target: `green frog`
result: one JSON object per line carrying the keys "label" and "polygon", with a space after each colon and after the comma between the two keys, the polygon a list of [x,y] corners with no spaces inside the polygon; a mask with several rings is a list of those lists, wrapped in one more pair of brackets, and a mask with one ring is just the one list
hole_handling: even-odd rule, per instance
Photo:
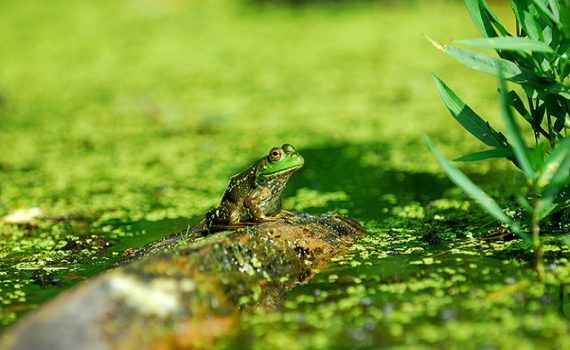
{"label": "green frog", "polygon": [[284,144],[280,147],[272,147],[268,154],[244,171],[232,177],[223,197],[220,205],[207,212],[205,216],[205,223],[209,231],[214,231],[239,226],[243,224],[264,222],[273,220],[281,211],[281,195],[291,175],[303,166],[304,160],[291,144]]}

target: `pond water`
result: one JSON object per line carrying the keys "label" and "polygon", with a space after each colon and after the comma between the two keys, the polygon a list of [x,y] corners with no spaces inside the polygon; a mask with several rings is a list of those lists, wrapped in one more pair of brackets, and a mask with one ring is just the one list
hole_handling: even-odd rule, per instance
{"label": "pond water", "polygon": [[[288,292],[277,309],[255,309],[242,313],[238,330],[218,344],[219,348],[329,349],[333,348],[404,347],[456,347],[468,342],[474,348],[531,348],[538,345],[548,348],[561,348],[566,344],[570,310],[570,297],[566,288],[555,283],[538,285],[529,262],[532,258],[527,246],[520,240],[488,240],[478,234],[486,229],[481,223],[489,223],[483,213],[475,207],[443,177],[427,173],[390,171],[374,164],[383,161],[369,159],[387,146],[381,144],[345,145],[303,150],[306,164],[321,164],[316,168],[296,173],[286,192],[285,206],[315,213],[334,210],[354,217],[364,224],[369,233],[307,283]],[[16,317],[78,282],[115,265],[128,247],[139,247],[199,222],[202,217],[126,222],[112,220],[88,222],[62,221],[69,231],[83,223],[91,234],[64,247],[76,261],[60,260],[58,266],[50,266],[44,269],[22,268],[17,259],[3,262],[2,271],[12,274],[3,284],[4,297],[21,295],[22,299],[13,298],[3,310],[4,327]],[[550,275],[567,273],[570,250],[552,239],[553,244],[546,247]],[[479,181],[492,182],[496,175],[479,176]],[[89,244],[88,236],[97,242]]]}
{"label": "pond water", "polygon": [[432,246],[418,239],[417,232],[384,232],[373,233],[314,279],[288,293],[282,310],[275,311],[259,310],[253,314],[244,316],[243,327],[236,339],[224,345],[227,349],[246,344],[243,348],[279,348],[285,349],[399,347],[432,347],[455,348],[469,344],[467,348],[564,348],[567,344],[569,303],[567,290],[563,292],[558,286],[542,287],[532,286],[535,278],[526,263],[517,259],[505,260],[504,255],[521,253],[520,249],[504,243],[482,243],[480,239],[467,239],[458,243],[448,243]]}
{"label": "pond water", "polygon": [[[259,310],[243,316],[242,328],[232,341],[222,344],[222,348],[332,349],[336,348],[421,347],[498,349],[503,348],[562,348],[568,345],[570,298],[568,288],[555,283],[538,286],[529,261],[533,260],[527,246],[519,240],[485,240],[479,233],[487,228],[481,224],[489,221],[462,196],[453,191],[446,179],[426,173],[406,173],[386,171],[365,161],[370,155],[387,146],[367,144],[361,147],[345,146],[305,151],[307,164],[324,160],[324,165],[313,173],[300,175],[292,185],[299,193],[304,187],[317,188],[325,194],[342,192],[325,205],[325,209],[343,208],[366,224],[369,234],[307,284],[298,287],[287,294],[281,310]],[[567,274],[570,249],[551,239],[554,244],[547,248],[550,273],[563,275]],[[487,183],[496,180],[497,174],[478,178]]]}
{"label": "pond water", "polygon": [[[364,2],[357,5],[251,7],[248,2],[221,0],[194,1],[106,0],[91,2],[0,1],[0,207],[0,218],[18,209],[39,208],[44,215],[19,226],[0,223],[0,331],[57,294],[117,264],[124,253],[200,222],[204,212],[218,202],[231,175],[244,169],[275,145],[291,142],[306,159],[304,168],[292,177],[284,195],[284,207],[311,213],[334,211],[356,218],[370,233],[311,280],[287,293],[280,308],[242,313],[237,332],[218,343],[219,348],[300,349],[369,348],[458,348],[499,349],[568,348],[570,297],[558,281],[570,281],[569,249],[558,240],[560,230],[546,237],[547,284],[536,285],[528,246],[512,237],[490,240],[480,233],[501,229],[444,177],[435,160],[420,140],[419,131],[423,129],[449,158],[483,149],[451,120],[430,78],[434,71],[495,126],[498,118],[495,79],[466,69],[430,46],[421,33],[442,41],[479,36],[460,1]],[[522,182],[509,164],[491,161],[463,167],[471,177],[504,205],[512,204]],[[502,2],[492,2],[500,17],[509,19],[510,7]]]}

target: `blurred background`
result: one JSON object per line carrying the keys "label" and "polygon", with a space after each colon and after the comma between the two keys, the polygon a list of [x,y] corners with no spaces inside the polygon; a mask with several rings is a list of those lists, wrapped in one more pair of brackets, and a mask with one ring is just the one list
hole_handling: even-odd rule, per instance
{"label": "blurred background", "polygon": [[[0,218],[20,209],[39,208],[42,215],[54,218],[83,218],[87,222],[58,224],[26,222],[23,226],[0,225],[0,251],[4,305],[32,300],[38,303],[58,291],[20,288],[31,283],[26,271],[73,262],[78,250],[86,256],[100,250],[96,239],[112,244],[115,256],[134,242],[121,243],[122,236],[150,234],[139,245],[199,221],[206,210],[218,203],[231,175],[244,169],[274,146],[291,142],[306,159],[305,168],[291,179],[286,195],[289,207],[315,212],[338,210],[371,225],[380,225],[392,205],[439,198],[451,187],[418,135],[423,129],[449,158],[482,148],[451,119],[432,81],[432,71],[439,75],[481,115],[493,121],[498,119],[495,78],[469,70],[431,46],[422,33],[447,44],[455,39],[479,37],[461,1],[449,1],[172,0],[0,1]],[[510,9],[506,3],[491,2],[498,15],[508,22]],[[22,309],[4,307],[3,325],[11,323]],[[473,174],[486,174],[496,163],[490,162],[467,169]],[[89,244],[76,245],[81,235],[95,236]],[[83,275],[95,273],[98,269],[83,267]]]}
{"label": "blurred background", "polygon": [[[43,206],[52,213],[105,211],[126,207],[130,215],[149,215],[149,195],[158,189],[164,205],[158,216],[201,211],[218,201],[211,194],[223,191],[229,174],[266,152],[271,147],[288,141],[300,150],[341,143],[385,143],[385,150],[368,158],[382,158],[382,166],[415,170],[438,169],[418,137],[420,129],[450,145],[476,145],[447,114],[432,82],[431,71],[441,76],[482,115],[492,119],[496,116],[494,78],[467,69],[432,47],[422,33],[446,43],[456,38],[478,37],[461,1],[316,1],[194,0],[56,1],[52,2],[3,0],[0,5],[0,167],[2,171],[0,215],[18,207]],[[499,15],[509,9],[500,3],[495,8]],[[320,165],[307,163],[307,170]]]}

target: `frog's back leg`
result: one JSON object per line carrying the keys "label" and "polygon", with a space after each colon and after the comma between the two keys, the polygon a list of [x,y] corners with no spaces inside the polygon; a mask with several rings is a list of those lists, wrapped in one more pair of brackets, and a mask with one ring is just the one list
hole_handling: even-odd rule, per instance
{"label": "frog's back leg", "polygon": [[267,212],[268,210],[267,205],[267,201],[271,196],[271,190],[266,187],[257,187],[255,190],[251,191],[249,195],[245,198],[243,205],[243,210],[245,213],[247,218],[255,222],[259,222],[268,221]]}
{"label": "frog's back leg", "polygon": [[227,205],[224,203],[217,207],[213,208],[205,214],[205,222],[207,227],[210,228],[216,225],[234,225],[240,222],[240,209],[237,209],[233,206]]}

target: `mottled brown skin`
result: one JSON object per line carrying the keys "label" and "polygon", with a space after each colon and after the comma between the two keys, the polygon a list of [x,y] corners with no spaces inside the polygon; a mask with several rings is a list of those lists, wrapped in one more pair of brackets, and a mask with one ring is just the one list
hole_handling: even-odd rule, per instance
{"label": "mottled brown skin", "polygon": [[269,154],[244,171],[232,177],[222,199],[221,204],[205,214],[205,222],[208,229],[212,231],[242,224],[253,223],[258,223],[271,220],[281,212],[281,195],[291,175],[303,165],[304,160],[295,150],[293,146],[285,143],[281,148],[276,147],[272,148]]}

